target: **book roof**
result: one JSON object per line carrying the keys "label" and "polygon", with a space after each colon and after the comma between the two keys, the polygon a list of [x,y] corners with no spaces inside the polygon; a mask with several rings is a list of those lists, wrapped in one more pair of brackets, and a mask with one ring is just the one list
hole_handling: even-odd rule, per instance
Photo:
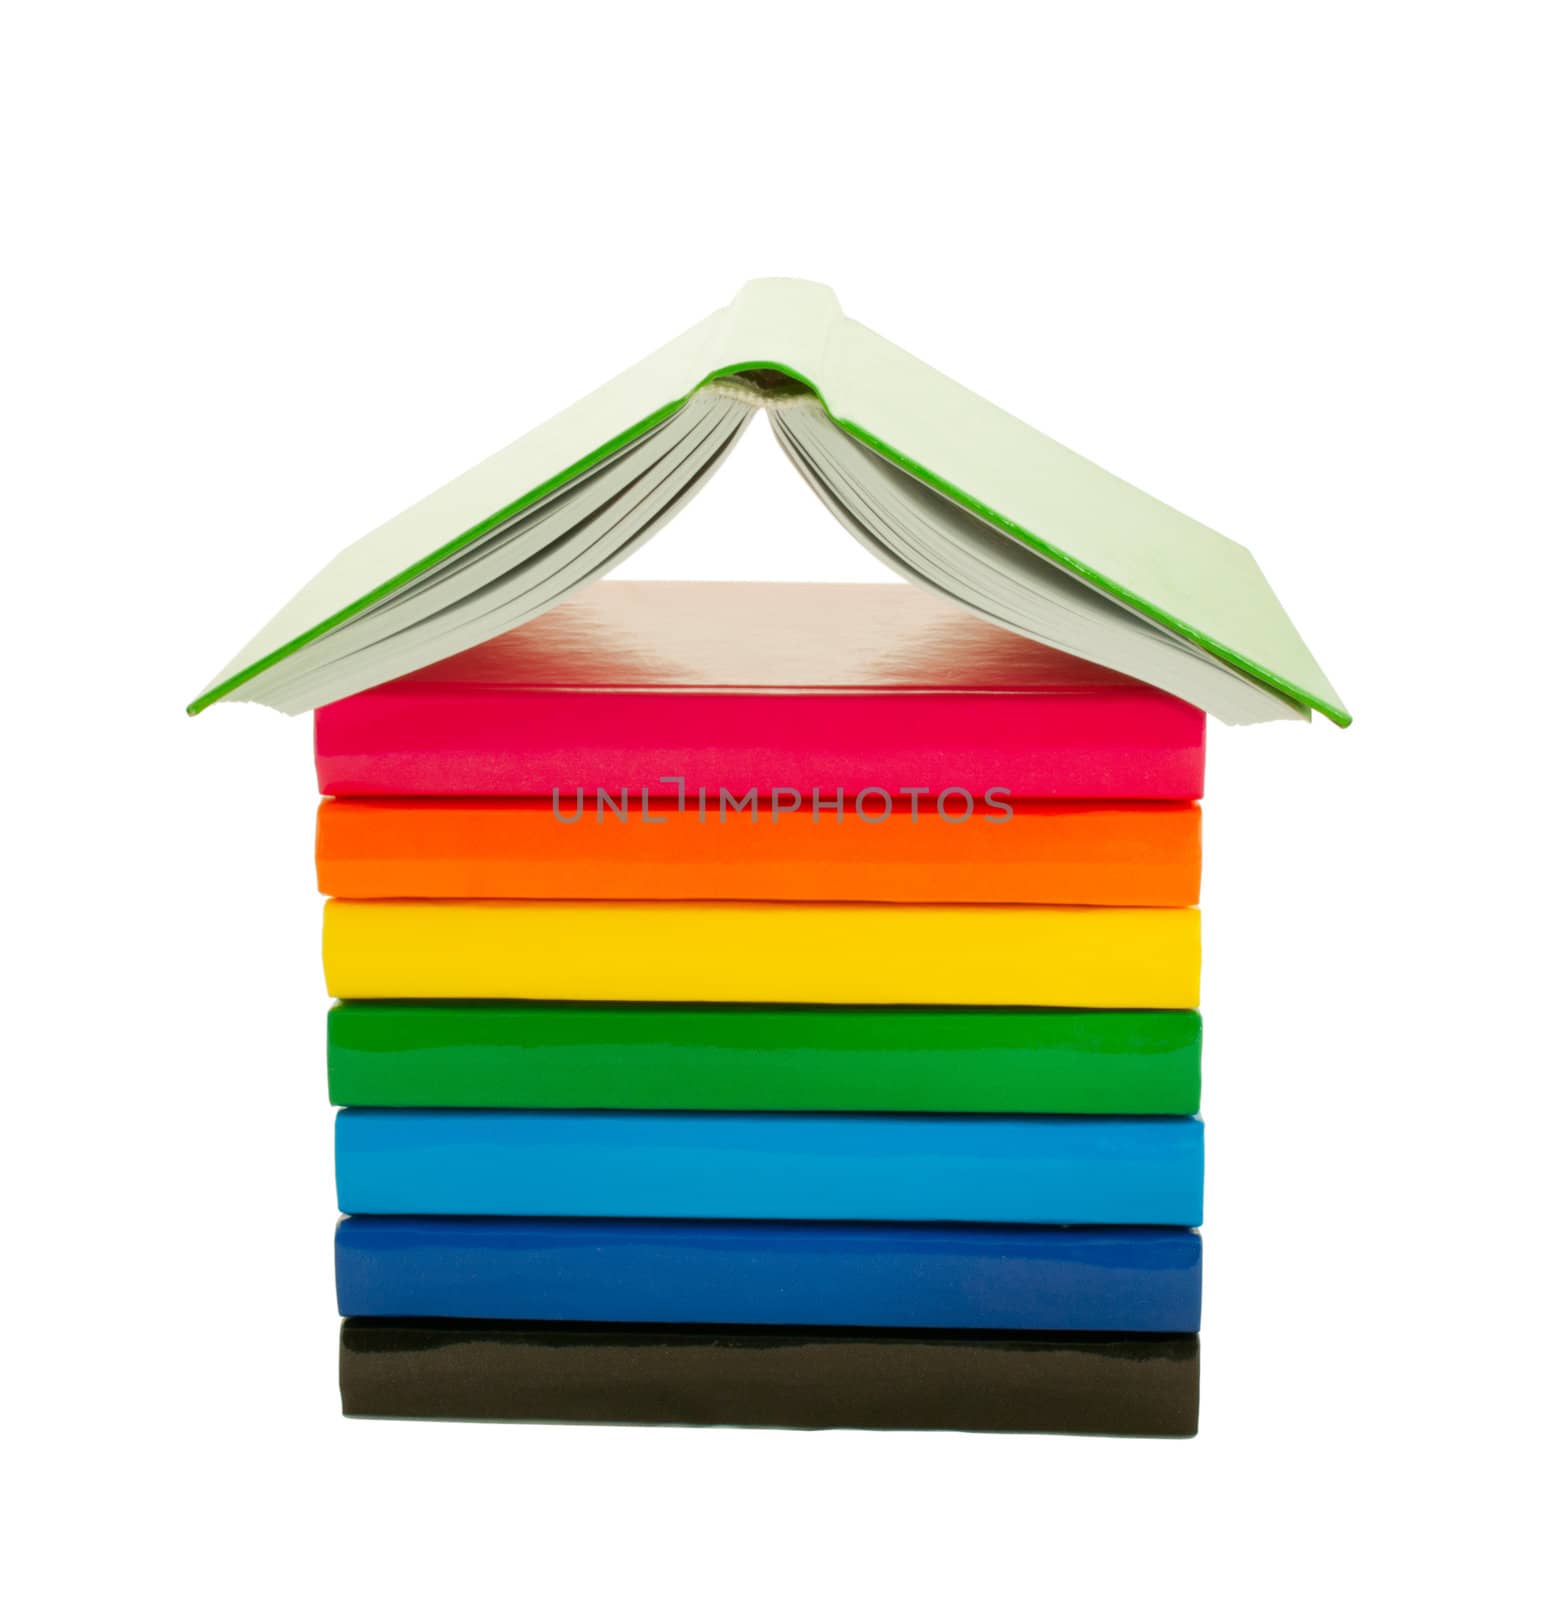
{"label": "book roof", "polygon": [[[1276,697],[1277,715],[1312,708],[1344,727],[1351,717],[1286,615],[1248,550],[1106,472],[935,371],[843,314],[833,293],[821,285],[780,279],[750,283],[732,303],[617,378],[344,550],[244,647],[189,707],[191,714],[228,697],[266,699],[294,710],[335,696],[310,687],[290,659],[357,620],[384,616],[458,567],[455,558],[610,462],[679,413],[700,390],[738,376],[748,397],[777,382],[811,390],[832,422],[853,440],[1132,614]],[[356,686],[393,677],[438,655],[435,636],[412,655],[388,656],[379,676],[366,652],[358,652]],[[512,628],[512,620],[494,610],[485,635],[481,615],[465,621],[446,655]],[[715,418],[722,437],[706,447],[713,461],[739,432],[739,423]],[[629,545],[572,581],[573,588],[600,575]],[[688,495],[680,488],[656,518],[672,514]],[[554,583],[543,604],[566,598],[571,588]],[[289,693],[267,692],[291,674]]]}

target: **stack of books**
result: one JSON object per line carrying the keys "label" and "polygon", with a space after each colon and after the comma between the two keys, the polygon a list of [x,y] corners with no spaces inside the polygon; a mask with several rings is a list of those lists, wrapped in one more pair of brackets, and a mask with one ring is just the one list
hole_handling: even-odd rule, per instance
{"label": "stack of books", "polygon": [[606,583],[511,635],[317,713],[318,869],[326,907],[330,1085],[339,1113],[337,1261],[345,1409],[364,1414],[1189,1433],[1196,1427],[1201,1195],[1197,912],[1204,717],[1183,702],[951,610],[907,586]]}
{"label": "stack of books", "polygon": [[[351,1414],[1191,1433],[1197,1417],[1202,1155],[1199,1103],[1199,813],[1207,713],[1228,724],[1351,718],[1246,549],[1077,456],[850,319],[824,285],[776,279],[751,282],[728,306],[338,554],[232,659],[188,709],[244,700],[318,716],[319,846],[337,1141],[342,1395]],[[842,586],[598,583],[689,503],[760,412],[793,466],[847,533],[906,584]]]}

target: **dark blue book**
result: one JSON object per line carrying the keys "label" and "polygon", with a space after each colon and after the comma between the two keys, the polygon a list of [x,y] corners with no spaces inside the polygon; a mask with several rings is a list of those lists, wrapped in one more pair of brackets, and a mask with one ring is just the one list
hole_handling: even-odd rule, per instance
{"label": "dark blue book", "polygon": [[1163,1227],[1047,1227],[922,1224],[373,1216],[344,1219],[335,1236],[339,1310],[346,1317],[488,1319],[593,1323],[723,1324],[1186,1333],[1200,1328],[1201,1240],[1191,1229]]}

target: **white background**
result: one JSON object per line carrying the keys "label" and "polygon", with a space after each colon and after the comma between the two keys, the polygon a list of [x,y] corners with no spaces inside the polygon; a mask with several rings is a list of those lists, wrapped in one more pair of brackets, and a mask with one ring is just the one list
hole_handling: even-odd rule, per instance
{"label": "white background", "polygon": [[[3,47],[7,742],[6,1280],[5,1440],[19,1461],[20,1592],[645,1595],[1535,1592],[1550,1427],[1551,876],[1552,53],[1539,8],[808,6],[290,6],[51,6],[13,13]],[[337,548],[771,273],[822,279],[865,324],[1170,503],[1251,544],[1358,723],[1215,732],[1206,805],[1207,1254],[1202,1435],[1193,1442],[347,1424],[336,1413],[330,1238],[333,1210],[307,724],[244,706],[186,721],[180,709],[254,629]],[[635,563],[640,575],[875,576],[757,429],[695,507]]]}

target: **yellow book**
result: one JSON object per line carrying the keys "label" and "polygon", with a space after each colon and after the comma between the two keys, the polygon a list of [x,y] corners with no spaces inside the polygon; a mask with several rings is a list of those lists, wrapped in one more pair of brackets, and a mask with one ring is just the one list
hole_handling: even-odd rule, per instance
{"label": "yellow book", "polygon": [[1186,1009],[1198,1005],[1199,921],[1197,910],[1003,906],[566,901],[331,901],[325,906],[324,957],[329,993],[338,998],[589,1000]]}

